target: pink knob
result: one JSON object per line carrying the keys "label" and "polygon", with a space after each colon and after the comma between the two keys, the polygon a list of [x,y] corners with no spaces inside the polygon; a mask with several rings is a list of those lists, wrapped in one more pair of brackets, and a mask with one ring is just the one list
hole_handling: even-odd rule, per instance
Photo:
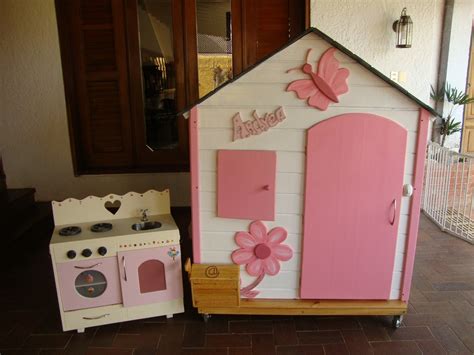
{"label": "pink knob", "polygon": [[269,191],[270,190],[270,186],[268,185],[264,185],[263,188],[264,190]]}

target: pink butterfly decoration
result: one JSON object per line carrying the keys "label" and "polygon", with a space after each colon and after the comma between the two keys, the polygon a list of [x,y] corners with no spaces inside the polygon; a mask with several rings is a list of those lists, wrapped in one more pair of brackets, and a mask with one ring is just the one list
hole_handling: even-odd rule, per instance
{"label": "pink butterfly decoration", "polygon": [[349,70],[345,68],[339,68],[339,62],[334,56],[335,48],[330,48],[321,56],[316,73],[313,70],[312,65],[308,62],[311,49],[307,50],[306,63],[300,68],[289,69],[287,73],[294,70],[301,70],[305,73],[310,75],[311,79],[307,79],[295,80],[288,85],[286,91],[295,91],[297,95],[300,99],[307,99],[308,105],[319,109],[325,111],[331,101],[337,103],[339,102],[338,96],[349,91],[346,81],[349,75]]}

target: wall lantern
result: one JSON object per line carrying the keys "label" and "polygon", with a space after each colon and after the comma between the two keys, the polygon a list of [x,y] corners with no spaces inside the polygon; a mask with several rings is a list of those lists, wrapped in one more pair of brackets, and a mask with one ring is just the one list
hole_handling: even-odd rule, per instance
{"label": "wall lantern", "polygon": [[413,23],[409,15],[407,15],[407,9],[404,7],[401,13],[400,19],[394,22],[392,28],[397,34],[397,43],[396,48],[411,48],[412,43],[413,29]]}

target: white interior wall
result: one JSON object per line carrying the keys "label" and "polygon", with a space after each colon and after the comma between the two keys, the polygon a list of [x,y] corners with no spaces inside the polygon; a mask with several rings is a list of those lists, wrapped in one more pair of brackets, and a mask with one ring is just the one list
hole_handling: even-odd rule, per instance
{"label": "white interior wall", "polygon": [[0,149],[9,188],[36,187],[38,200],[59,200],[69,197],[81,198],[90,195],[122,194],[130,190],[142,192],[152,188],[159,190],[170,187],[172,206],[189,205],[189,173],[87,175],[74,177],[69,138],[59,44],[54,5],[54,0],[1,0],[0,5],[0,81]]}
{"label": "white interior wall", "polygon": [[[390,78],[390,71],[406,72],[406,82],[399,82],[402,86],[424,102],[429,103],[430,84],[436,84],[438,67],[443,14],[444,0],[311,0],[311,25],[319,29],[349,49]],[[395,48],[396,36],[392,29],[393,22],[399,18],[402,8],[407,6],[407,12],[411,17],[414,24],[413,43],[412,48],[408,49]]]}
{"label": "white interior wall", "polygon": [[[0,151],[3,157],[8,185],[13,188],[36,186],[38,200],[62,199],[70,196],[80,198],[90,194],[103,195],[110,193],[123,193],[129,190],[143,191],[150,188],[171,188],[172,205],[189,205],[189,178],[187,173],[147,174],[88,176],[74,177],[70,150],[58,38],[53,0],[1,0],[0,5],[0,48],[2,55],[0,59],[1,76],[0,99]],[[312,0],[311,23],[337,40],[386,74],[393,70],[407,70],[407,81],[404,85],[422,99],[427,96],[429,84],[436,75],[436,55],[427,53],[436,53],[441,25],[442,0],[411,0],[408,4],[393,0]],[[390,28],[391,22],[398,17],[403,6],[407,6],[415,24],[415,47],[407,51],[394,49],[394,34]],[[406,58],[419,64],[414,68],[398,65]],[[420,24],[424,22],[427,32],[420,33]]]}

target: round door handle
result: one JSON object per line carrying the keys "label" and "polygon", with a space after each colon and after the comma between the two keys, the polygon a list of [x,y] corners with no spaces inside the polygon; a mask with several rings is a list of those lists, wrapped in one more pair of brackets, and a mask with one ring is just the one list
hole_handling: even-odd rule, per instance
{"label": "round door handle", "polygon": [[270,189],[270,185],[264,185],[263,188],[264,190],[269,191]]}

